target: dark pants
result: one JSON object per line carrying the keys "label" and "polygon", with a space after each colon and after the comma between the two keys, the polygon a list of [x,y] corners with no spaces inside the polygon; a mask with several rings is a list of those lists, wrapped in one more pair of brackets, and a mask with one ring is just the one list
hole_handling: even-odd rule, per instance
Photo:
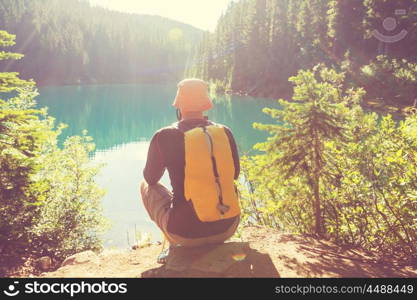
{"label": "dark pants", "polygon": [[209,244],[222,243],[234,235],[239,223],[239,218],[226,232],[208,237],[191,239],[182,237],[168,232],[167,228],[169,216],[171,211],[171,206],[173,195],[168,189],[161,184],[158,184],[150,186],[146,182],[142,182],[140,189],[143,203],[150,217],[157,225],[160,228],[171,245],[179,245],[187,247],[194,247]]}

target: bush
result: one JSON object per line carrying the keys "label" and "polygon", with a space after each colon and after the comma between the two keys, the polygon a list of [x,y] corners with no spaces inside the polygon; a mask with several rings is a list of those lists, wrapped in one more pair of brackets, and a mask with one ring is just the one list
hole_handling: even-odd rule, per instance
{"label": "bush", "polygon": [[384,255],[400,255],[405,258],[416,259],[417,247],[417,186],[415,180],[417,172],[417,115],[411,112],[404,120],[396,124],[390,115],[381,119],[376,113],[365,113],[359,105],[364,94],[362,90],[347,90],[343,88],[344,74],[319,67],[311,71],[302,71],[290,80],[295,84],[293,101],[279,101],[283,110],[265,109],[268,114],[277,120],[277,124],[255,124],[257,128],[269,131],[272,135],[266,142],[255,146],[265,153],[242,159],[243,182],[241,186],[243,217],[245,223],[258,223],[297,233],[314,233],[334,240],[342,244],[357,245]]}
{"label": "bush", "polygon": [[[19,79],[17,73],[0,73],[0,104],[0,265],[2,273],[6,265],[29,254],[36,256],[49,255],[59,259],[76,252],[88,249],[97,249],[102,245],[99,236],[105,223],[100,210],[100,202],[103,192],[94,182],[94,178],[100,168],[91,165],[89,154],[95,147],[86,135],[79,137],[72,137],[67,140],[62,150],[57,147],[57,140],[63,126],[54,127],[54,119],[48,116],[45,109],[34,109],[36,104],[34,99],[37,94],[34,82]],[[13,46],[14,36],[0,30],[0,46]],[[18,59],[22,56],[12,53],[0,52],[0,59]]]}
{"label": "bush", "polygon": [[33,236],[32,246],[38,252],[42,251],[42,255],[51,255],[55,257],[62,258],[87,249],[97,250],[101,249],[101,242],[100,235],[107,226],[102,214],[100,201],[105,192],[97,186],[94,180],[99,171],[100,167],[91,165],[89,154],[94,150],[94,146],[91,142],[91,138],[84,136],[71,137],[67,139],[62,150],[57,148],[43,156],[40,160],[42,167],[35,176],[38,180],[47,181],[48,189],[44,194],[40,210],[35,223],[30,230]]}

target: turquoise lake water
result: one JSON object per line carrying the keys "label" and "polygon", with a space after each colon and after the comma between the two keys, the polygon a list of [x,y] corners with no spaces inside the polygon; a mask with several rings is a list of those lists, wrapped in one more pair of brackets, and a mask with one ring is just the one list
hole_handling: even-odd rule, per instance
{"label": "turquoise lake water", "polygon": [[[55,117],[58,123],[62,122],[70,126],[62,133],[61,140],[70,135],[80,135],[84,129],[88,130],[88,134],[94,138],[96,149],[93,159],[98,162],[106,163],[96,181],[108,192],[103,199],[104,215],[110,219],[112,227],[105,237],[105,246],[110,247],[127,247],[134,242],[135,232],[148,233],[155,239],[160,239],[160,232],[147,215],[139,195],[139,184],[143,179],[142,172],[145,164],[149,142],[155,131],[176,121],[175,109],[171,105],[176,93],[176,85],[142,85],[111,85],[44,87],[40,89],[40,95],[37,100],[41,107],[48,106],[50,115]],[[214,97],[215,108],[207,114],[212,121],[224,124],[232,129],[241,154],[251,151],[253,145],[264,140],[268,135],[252,128],[252,122],[272,123],[271,118],[261,112],[263,107],[277,107],[276,100],[224,95]],[[165,172],[162,182],[170,188],[168,176]]]}

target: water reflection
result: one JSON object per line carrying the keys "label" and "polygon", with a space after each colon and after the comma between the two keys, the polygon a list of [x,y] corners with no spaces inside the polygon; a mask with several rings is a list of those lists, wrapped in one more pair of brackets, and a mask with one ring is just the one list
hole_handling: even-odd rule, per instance
{"label": "water reflection", "polygon": [[[149,141],[140,141],[118,146],[106,151],[97,151],[94,160],[106,164],[99,176],[98,175],[97,181],[100,185],[106,188],[107,193],[103,200],[103,204],[106,216],[111,220],[112,226],[107,235],[106,246],[124,246],[128,244],[128,237],[131,244],[134,242],[134,229],[136,225],[137,231],[151,233],[154,239],[158,239],[160,234],[157,228],[154,224],[148,217],[139,195],[139,185],[143,178],[142,171],[145,165],[146,161],[147,150],[149,145]],[[162,181],[166,186],[170,186],[167,174],[165,174]]]}
{"label": "water reflection", "polygon": [[[107,235],[107,246],[112,245],[120,247],[126,247],[129,233],[129,241],[133,243],[135,224],[138,232],[150,232],[155,238],[159,238],[160,234],[155,225],[151,222],[146,213],[139,196],[139,184],[143,178],[142,173],[146,159],[150,139],[155,131],[176,121],[175,111],[171,104],[176,92],[176,86],[144,84],[141,85],[115,85],[48,87],[40,89],[39,105],[49,107],[49,113],[59,121],[70,125],[64,130],[61,141],[68,136],[80,134],[85,128],[93,138],[96,144],[95,160],[106,164],[96,181],[108,191],[103,201],[105,215],[112,221],[113,227]],[[222,96],[214,99],[215,105],[214,109],[209,112],[209,118],[216,122],[222,123],[230,127],[234,133],[241,154],[250,150],[252,145],[265,139],[268,134],[252,129],[252,122],[271,122],[270,118],[261,112],[262,108],[266,106],[275,106],[275,102],[265,99],[258,99],[250,97]],[[163,183],[169,186],[168,175],[164,174]]]}

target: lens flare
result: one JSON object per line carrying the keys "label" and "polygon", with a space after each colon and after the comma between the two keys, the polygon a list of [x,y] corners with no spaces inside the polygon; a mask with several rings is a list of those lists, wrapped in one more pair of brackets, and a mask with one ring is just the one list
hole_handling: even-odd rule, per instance
{"label": "lens flare", "polygon": [[244,253],[238,253],[236,254],[235,254],[232,256],[233,260],[238,261],[243,261],[246,257],[247,255]]}
{"label": "lens flare", "polygon": [[183,31],[179,28],[174,28],[170,30],[168,34],[170,40],[177,41],[182,39],[183,37]]}

